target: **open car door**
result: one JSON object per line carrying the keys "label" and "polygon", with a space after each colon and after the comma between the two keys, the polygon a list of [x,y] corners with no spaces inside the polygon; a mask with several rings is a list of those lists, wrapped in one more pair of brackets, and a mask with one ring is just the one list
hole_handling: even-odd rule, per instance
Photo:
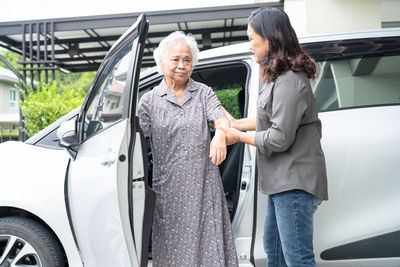
{"label": "open car door", "polygon": [[145,15],[141,15],[138,19],[113,46],[101,64],[75,125],[76,144],[68,145],[67,149],[73,156],[68,169],[66,183],[66,200],[72,230],[84,265],[89,267],[130,266],[147,266],[149,236],[151,228],[151,220],[155,197],[152,191],[148,190],[147,181],[147,151],[142,149],[144,141],[136,118],[138,85],[142,55],[148,27],[148,22]]}

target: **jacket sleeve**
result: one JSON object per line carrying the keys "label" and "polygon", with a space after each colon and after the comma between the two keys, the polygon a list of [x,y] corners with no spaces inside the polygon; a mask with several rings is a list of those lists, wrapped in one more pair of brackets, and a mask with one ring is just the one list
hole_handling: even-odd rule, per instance
{"label": "jacket sleeve", "polygon": [[288,79],[280,80],[278,79],[273,90],[272,110],[271,119],[271,127],[264,131],[256,132],[254,139],[258,152],[267,157],[276,152],[283,152],[287,150],[295,140],[297,130],[307,109],[307,92],[305,84],[299,80]]}

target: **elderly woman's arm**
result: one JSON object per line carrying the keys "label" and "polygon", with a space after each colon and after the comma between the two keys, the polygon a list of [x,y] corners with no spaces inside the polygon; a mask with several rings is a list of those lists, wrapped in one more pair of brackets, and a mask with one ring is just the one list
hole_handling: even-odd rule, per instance
{"label": "elderly woman's arm", "polygon": [[211,142],[210,149],[210,157],[213,163],[217,165],[221,164],[224,160],[225,160],[227,151],[226,146],[226,138],[224,129],[229,128],[229,121],[225,118],[220,118],[214,122],[215,132],[215,134]]}

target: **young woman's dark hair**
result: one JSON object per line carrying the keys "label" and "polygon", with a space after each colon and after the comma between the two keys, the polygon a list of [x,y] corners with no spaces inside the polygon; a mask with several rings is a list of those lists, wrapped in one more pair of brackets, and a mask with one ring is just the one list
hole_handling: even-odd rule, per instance
{"label": "young woman's dark hair", "polygon": [[266,55],[262,58],[260,63],[262,75],[264,80],[270,82],[274,82],[280,74],[288,70],[292,70],[296,72],[304,71],[308,78],[315,78],[316,68],[314,60],[306,53],[299,43],[297,36],[289,21],[287,14],[283,11],[277,8],[261,8],[252,12],[248,20],[248,23],[256,34],[260,35],[263,39],[268,40],[268,50]]}

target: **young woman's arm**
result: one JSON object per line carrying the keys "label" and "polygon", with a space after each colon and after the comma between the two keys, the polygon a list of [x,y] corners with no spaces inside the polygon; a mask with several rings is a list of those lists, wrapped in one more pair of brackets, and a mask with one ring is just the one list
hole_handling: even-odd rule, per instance
{"label": "young woman's arm", "polygon": [[254,142],[255,133],[249,132],[243,132],[238,130],[234,128],[224,128],[224,130],[226,138],[226,144],[229,145],[239,142],[241,142],[255,146],[255,140]]}
{"label": "young woman's arm", "polygon": [[256,130],[256,118],[254,117],[239,119],[235,119],[226,109],[222,107],[223,112],[224,110],[225,115],[229,121],[231,127],[241,131],[252,131]]}

